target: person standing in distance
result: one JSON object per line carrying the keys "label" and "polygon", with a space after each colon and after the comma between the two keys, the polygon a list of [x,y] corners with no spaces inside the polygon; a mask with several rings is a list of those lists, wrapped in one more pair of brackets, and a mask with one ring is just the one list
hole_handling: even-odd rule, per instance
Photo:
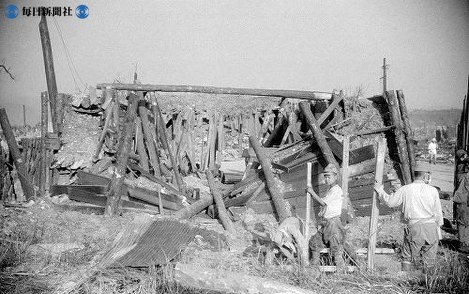
{"label": "person standing in distance", "polygon": [[419,268],[422,266],[430,266],[435,264],[439,241],[441,238],[441,233],[440,228],[443,224],[443,217],[438,190],[429,184],[431,180],[431,173],[428,167],[424,167],[420,164],[417,164],[414,170],[414,179],[413,183],[402,186],[394,193],[389,194],[385,192],[382,185],[375,184],[374,189],[378,194],[380,200],[390,207],[397,207],[402,205],[402,220],[406,225],[404,229],[404,239],[402,249],[402,269],[407,271],[411,270],[412,266]]}
{"label": "person standing in distance", "polygon": [[433,164],[436,164],[436,159],[438,146],[437,142],[435,138],[433,138],[429,144],[428,147],[428,152],[430,155],[430,159],[429,161],[430,165],[433,161]]}

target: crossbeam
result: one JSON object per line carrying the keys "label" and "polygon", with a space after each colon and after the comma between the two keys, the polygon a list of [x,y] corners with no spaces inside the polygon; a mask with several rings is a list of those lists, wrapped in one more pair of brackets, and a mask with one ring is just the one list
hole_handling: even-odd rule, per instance
{"label": "crossbeam", "polygon": [[95,88],[102,89],[109,87],[117,90],[140,91],[178,92],[191,92],[195,93],[218,94],[243,95],[254,96],[261,96],[278,97],[299,99],[312,100],[330,100],[333,94],[328,92],[312,91],[285,90],[265,89],[234,88],[206,86],[182,85],[163,85],[141,84],[129,84],[107,83],[101,83]]}

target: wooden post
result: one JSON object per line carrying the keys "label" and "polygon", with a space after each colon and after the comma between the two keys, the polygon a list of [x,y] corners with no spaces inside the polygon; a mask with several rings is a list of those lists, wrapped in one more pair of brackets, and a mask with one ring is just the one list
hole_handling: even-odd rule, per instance
{"label": "wooden post", "polygon": [[57,87],[53,59],[51,43],[47,24],[46,17],[42,14],[41,20],[39,24],[39,28],[41,40],[42,48],[45,70],[49,99],[51,107],[51,117],[53,128],[53,132],[58,132],[57,117],[57,112],[56,97],[58,92]]}
{"label": "wooden post", "polygon": [[412,179],[413,179],[413,173],[416,162],[414,146],[413,139],[414,137],[409,118],[406,106],[405,101],[404,95],[402,90],[397,90],[397,97],[400,111],[403,123],[405,137],[406,139],[407,149],[410,162],[410,167]]}
{"label": "wooden post", "polygon": [[283,108],[281,108],[278,115],[278,119],[277,123],[274,128],[274,129],[270,135],[264,143],[264,147],[269,147],[271,146],[273,141],[277,135],[281,128],[283,128],[283,125],[286,120],[286,115],[284,112]]}
{"label": "wooden post", "polygon": [[212,117],[213,119],[211,133],[211,139],[209,147],[209,169],[212,171],[216,169],[215,161],[216,151],[217,131],[217,124],[218,116],[216,112]]}
{"label": "wooden post", "polygon": [[305,102],[300,102],[300,108],[304,115],[306,119],[308,125],[312,132],[314,137],[322,152],[327,162],[336,166],[337,170],[340,169],[339,165],[334,156],[314,116],[311,111],[309,103]]}
{"label": "wooden post", "polygon": [[138,101],[139,99],[137,95],[131,93],[129,97],[129,104],[127,110],[123,134],[119,141],[119,145],[117,157],[117,165],[113,174],[110,188],[107,194],[107,200],[105,210],[105,216],[115,216],[116,214],[120,214],[121,206],[121,189],[124,182],[126,169],[130,151],[134,128],[134,124],[137,113]]}
{"label": "wooden post", "polygon": [[154,108],[154,112],[157,117],[156,120],[157,122],[158,132],[161,136],[161,143],[163,144],[163,148],[167,151],[170,158],[178,188],[182,193],[185,190],[181,176],[178,170],[178,167],[176,162],[175,157],[169,145],[169,142],[167,136],[165,124],[156,96],[151,106]]}
{"label": "wooden post", "polygon": [[352,221],[348,218],[354,218],[354,213],[351,201],[349,197],[348,191],[349,165],[349,157],[350,135],[346,135],[343,140],[343,145],[342,168],[342,180],[343,200],[342,211],[343,211],[342,215],[347,217],[342,217],[342,221],[343,223]]}
{"label": "wooden post", "polygon": [[[374,257],[376,246],[378,223],[379,212],[378,203],[378,196],[375,190],[373,193],[372,209],[369,227],[369,239],[368,246],[367,261],[368,269],[373,270],[374,268]],[[378,143],[378,147],[376,163],[375,178],[375,183],[381,185],[383,181],[384,167],[384,163],[386,148],[386,141],[383,137]]]}
{"label": "wooden post", "polygon": [[342,95],[336,96],[338,95],[333,94],[332,97],[333,97],[333,101],[326,110],[321,115],[318,120],[318,125],[320,126],[328,117],[335,109],[343,99],[345,97]]}
{"label": "wooden post", "polygon": [[160,168],[160,164],[158,155],[156,151],[153,135],[150,129],[150,123],[148,117],[148,111],[145,105],[144,106],[143,96],[140,91],[139,95],[141,104],[139,105],[138,110],[141,119],[143,131],[148,152],[150,158],[150,162],[154,170],[155,176],[160,177],[161,175]]}
{"label": "wooden post", "polygon": [[[305,226],[304,235],[307,241],[309,241],[310,232],[311,220],[311,195],[307,191],[306,196],[306,211],[305,220],[306,224]],[[307,162],[307,180],[306,185],[308,188],[312,188],[312,175],[311,177],[312,169],[312,164],[311,162]],[[307,250],[306,253],[306,260],[309,260],[309,250]]]}
{"label": "wooden post", "polygon": [[149,170],[149,165],[148,158],[145,147],[143,138],[142,123],[141,119],[138,116],[135,121],[136,125],[136,133],[137,149],[139,157],[139,160],[140,164],[144,170],[148,172]]}
{"label": "wooden post", "polygon": [[212,193],[215,204],[218,212],[218,216],[223,226],[229,233],[234,234],[235,230],[233,224],[226,211],[226,209],[222,196],[220,192],[215,186],[215,181],[212,173],[210,170],[206,170],[205,173],[207,178],[208,184]]}
{"label": "wooden post", "polygon": [[161,192],[161,187],[158,185],[157,191],[158,195],[158,201],[159,211],[161,215],[164,215],[164,209],[162,201]]}
{"label": "wooden post", "polygon": [[0,123],[6,140],[17,171],[26,200],[32,199],[35,195],[34,189],[27,171],[23,157],[22,157],[14,135],[5,109],[1,107],[0,112]]}
{"label": "wooden post", "polygon": [[24,104],[23,106],[23,125],[25,128],[26,124],[26,108]]}
{"label": "wooden post", "polygon": [[217,151],[219,152],[219,156],[217,158],[217,163],[220,164],[223,159],[222,156],[222,151],[223,151],[225,147],[224,134],[224,118],[223,114],[221,114],[219,119],[218,126],[218,138]]}
{"label": "wooden post", "polygon": [[242,122],[243,122],[243,116],[241,113],[238,117],[238,145],[240,157],[242,156],[243,152],[243,143],[244,131],[244,127],[245,127]]}
{"label": "wooden post", "polygon": [[259,141],[257,139],[256,135],[250,135],[249,140],[252,148],[253,148],[260,163],[266,180],[266,184],[270,192],[280,223],[286,218],[291,216],[291,212],[287,210],[283,196],[280,191],[278,180],[275,178],[271,168],[271,164],[269,160],[265,155],[261,148]]}
{"label": "wooden post", "polygon": [[393,90],[389,91],[386,91],[385,95],[388,103],[388,106],[391,117],[392,123],[395,127],[394,131],[396,139],[396,143],[398,150],[400,160],[400,164],[401,170],[405,184],[411,184],[412,180],[410,169],[409,158],[407,150],[407,146],[405,138],[402,129],[402,122],[401,118],[397,99],[395,94]]}
{"label": "wooden post", "polygon": [[111,109],[107,112],[105,120],[105,123],[99,139],[97,145],[95,153],[93,156],[93,160],[94,162],[98,161],[100,152],[104,143],[105,137],[108,131],[109,127],[109,126],[111,123],[113,112],[112,110],[114,101],[111,101],[109,105],[109,106]]}
{"label": "wooden post", "polygon": [[46,141],[48,130],[47,131],[48,125],[48,97],[47,92],[42,92],[41,95],[41,165],[40,176],[41,174],[40,183],[40,192],[44,197],[46,193],[46,176],[48,172],[47,159],[47,154]]}

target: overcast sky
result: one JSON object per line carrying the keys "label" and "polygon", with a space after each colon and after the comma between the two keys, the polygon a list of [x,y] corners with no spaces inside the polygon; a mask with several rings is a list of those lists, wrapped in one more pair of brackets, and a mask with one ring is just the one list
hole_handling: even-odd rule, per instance
{"label": "overcast sky", "polygon": [[[87,85],[92,85],[117,79],[131,83],[136,63],[141,83],[162,84],[180,84],[237,87],[329,91],[336,89],[353,90],[360,86],[365,87],[366,97],[382,93],[382,61],[385,56],[390,66],[388,73],[388,89],[403,89],[408,107],[429,109],[460,108],[466,91],[469,71],[469,2],[465,0],[374,0],[262,1],[218,1],[214,0],[198,1],[30,1],[0,0],[0,61],[10,68],[15,80],[11,81],[5,73],[0,74],[0,107],[6,107],[12,124],[22,124],[22,105],[26,104],[28,123],[36,123],[40,117],[40,92],[47,90],[38,25],[40,18],[22,15],[22,7],[53,6],[70,6],[74,12],[76,5],[84,4],[89,7],[89,16],[85,19],[61,16],[48,18],[58,88],[59,92],[73,93]],[[7,19],[3,10],[10,4],[16,5],[21,12],[16,19]],[[72,76],[66,53],[67,48],[79,76]]]}

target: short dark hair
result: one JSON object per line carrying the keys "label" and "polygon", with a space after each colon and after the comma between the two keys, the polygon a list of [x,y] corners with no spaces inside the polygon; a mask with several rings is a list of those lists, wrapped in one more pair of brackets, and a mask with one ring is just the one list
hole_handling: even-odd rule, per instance
{"label": "short dark hair", "polygon": [[428,172],[422,171],[414,171],[414,177],[417,178],[421,178]]}

